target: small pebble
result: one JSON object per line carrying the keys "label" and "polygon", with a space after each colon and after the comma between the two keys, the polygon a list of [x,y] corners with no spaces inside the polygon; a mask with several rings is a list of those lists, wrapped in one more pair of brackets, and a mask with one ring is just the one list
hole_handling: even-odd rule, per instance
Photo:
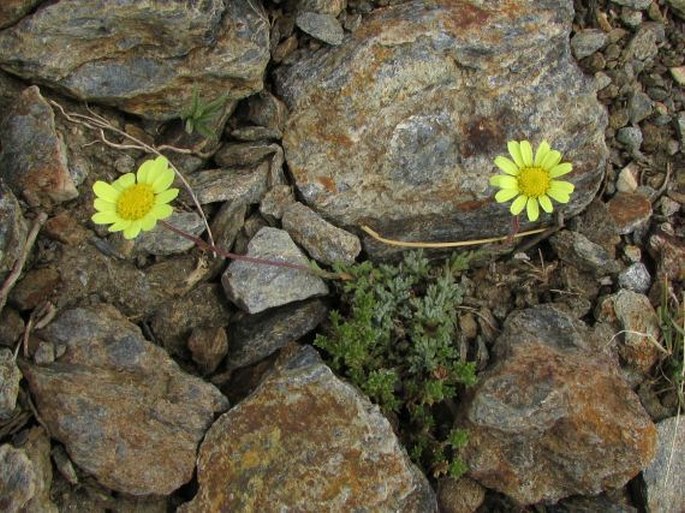
{"label": "small pebble", "polygon": [[674,80],[681,86],[685,86],[685,66],[680,66],[676,67],[669,68],[669,70]]}
{"label": "small pebble", "polygon": [[608,37],[606,33],[599,29],[583,29],[575,34],[570,41],[571,49],[573,54],[576,59],[581,59],[594,53],[601,48],[607,43]]}
{"label": "small pebble", "polygon": [[634,263],[640,262],[642,256],[642,252],[639,246],[633,245],[626,245],[623,250],[624,254],[626,258],[629,262]]}
{"label": "small pebble", "polygon": [[618,274],[618,283],[621,288],[633,291],[639,293],[646,293],[649,289],[651,285],[651,277],[645,265],[640,262],[636,262]]}
{"label": "small pebble", "polygon": [[625,145],[632,154],[639,152],[641,146],[643,141],[643,135],[641,129],[638,127],[624,127],[619,129],[616,136],[617,141]]}
{"label": "small pebble", "polygon": [[619,173],[616,183],[616,189],[621,192],[635,192],[638,186],[638,183],[636,177],[637,171],[637,167],[635,163],[630,163],[622,169]]}
{"label": "small pebble", "polygon": [[631,123],[636,124],[650,116],[653,111],[653,102],[647,94],[638,91],[632,95],[628,103],[628,109],[630,121]]}
{"label": "small pebble", "polygon": [[621,13],[620,18],[624,25],[633,29],[638,28],[642,23],[643,19],[642,12],[630,9],[624,9]]}
{"label": "small pebble", "polygon": [[660,200],[659,208],[662,215],[669,217],[675,214],[679,211],[681,206],[678,202],[673,200],[667,196],[663,196]]}

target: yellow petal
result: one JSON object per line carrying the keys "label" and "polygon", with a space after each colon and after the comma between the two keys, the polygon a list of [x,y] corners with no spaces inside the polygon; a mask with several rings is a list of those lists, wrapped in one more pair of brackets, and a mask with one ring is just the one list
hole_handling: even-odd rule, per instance
{"label": "yellow petal", "polygon": [[165,219],[173,214],[173,209],[170,205],[166,204],[162,204],[160,205],[155,205],[150,212],[156,219]]}
{"label": "yellow petal", "polygon": [[535,155],[534,162],[534,166],[538,167],[542,167],[542,163],[544,159],[550,151],[551,148],[546,140],[543,140],[537,150]]}
{"label": "yellow petal", "polygon": [[521,156],[525,167],[533,167],[533,154],[531,145],[529,141],[524,140],[520,142],[520,146]]}
{"label": "yellow petal", "polygon": [[119,220],[119,216],[115,212],[111,211],[105,212],[97,212],[91,216],[91,220],[96,224],[112,224]]}
{"label": "yellow petal", "polygon": [[118,219],[115,223],[110,226],[108,230],[111,232],[116,232],[121,231],[125,229],[130,225],[131,221],[120,219]]}
{"label": "yellow petal", "polygon": [[179,189],[174,188],[169,189],[165,190],[156,195],[155,200],[155,204],[161,204],[168,203],[173,200],[178,196]]}
{"label": "yellow petal", "polygon": [[505,189],[514,189],[518,191],[518,181],[515,177],[506,175],[499,175],[499,179],[496,182],[498,187]]}
{"label": "yellow petal", "polygon": [[502,189],[496,193],[495,198],[496,202],[501,203],[508,201],[518,195],[519,191],[516,189]]}
{"label": "yellow petal", "polygon": [[118,178],[115,182],[112,183],[112,186],[119,191],[122,191],[130,187],[135,184],[135,175],[132,173],[127,173]]}
{"label": "yellow petal", "polygon": [[559,177],[568,173],[572,170],[572,164],[567,162],[556,165],[551,170],[550,168],[549,175],[552,179],[553,178]]}
{"label": "yellow petal", "polygon": [[523,209],[526,205],[527,197],[523,195],[521,195],[515,199],[510,208],[510,212],[514,215],[518,215]]}
{"label": "yellow petal", "polygon": [[513,176],[517,176],[520,172],[519,167],[512,161],[505,157],[499,156],[494,159],[495,165],[505,173]]}
{"label": "yellow petal", "polygon": [[175,177],[174,171],[168,168],[160,172],[152,183],[152,188],[155,193],[160,193],[165,190],[168,189],[173,182]]}
{"label": "yellow petal", "polygon": [[574,193],[575,187],[572,183],[566,181],[556,180],[550,180],[549,190],[553,190],[567,194]]}
{"label": "yellow petal", "polygon": [[127,228],[125,228],[123,232],[124,238],[129,240],[133,239],[138,236],[141,230],[141,220],[133,220]]}
{"label": "yellow petal", "polygon": [[560,203],[568,203],[570,199],[570,194],[551,188],[547,190],[547,195],[556,201]]}
{"label": "yellow petal", "polygon": [[541,206],[545,212],[550,213],[553,211],[553,205],[549,197],[545,195],[543,195],[538,198],[538,200]]}
{"label": "yellow petal", "polygon": [[119,191],[111,185],[103,181],[96,181],[93,185],[93,190],[97,197],[101,198],[112,203],[116,203],[119,196]]}
{"label": "yellow petal", "polygon": [[112,211],[116,211],[116,204],[114,203],[98,197],[94,201],[94,208],[98,211],[107,212]]}
{"label": "yellow petal", "polygon": [[524,167],[524,162],[521,153],[520,144],[516,141],[508,141],[508,150],[514,161],[517,167],[521,168]]}
{"label": "yellow petal", "polygon": [[538,203],[536,198],[529,198],[526,205],[527,215],[529,221],[533,222],[537,220],[539,216],[539,210]]}
{"label": "yellow petal", "polygon": [[154,215],[148,214],[141,221],[141,230],[144,231],[149,231],[153,229],[156,225],[157,221],[157,219]]}
{"label": "yellow petal", "polygon": [[561,152],[554,150],[550,150],[542,160],[541,164],[540,164],[543,169],[549,170],[558,164],[561,160]]}
{"label": "yellow petal", "polygon": [[147,160],[140,165],[136,174],[138,184],[139,183],[151,183],[150,179],[151,173],[155,165],[155,160],[149,159],[151,160]]}

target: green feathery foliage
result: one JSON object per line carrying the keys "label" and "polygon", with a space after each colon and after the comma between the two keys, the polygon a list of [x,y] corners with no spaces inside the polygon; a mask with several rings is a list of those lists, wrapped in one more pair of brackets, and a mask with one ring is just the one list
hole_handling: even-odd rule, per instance
{"label": "green feathery foliage", "polygon": [[463,287],[459,279],[461,272],[468,268],[472,254],[459,254],[438,265],[431,265],[421,252],[409,252],[398,265],[375,265],[368,261],[357,265],[338,267],[337,271],[346,273],[353,278],[343,283],[341,311],[332,311],[327,332],[316,337],[315,345],[325,351],[329,363],[335,371],[349,379],[381,407],[388,416],[398,420],[400,435],[414,461],[435,477],[448,473],[456,477],[464,473],[467,468],[459,457],[459,451],[466,443],[466,432],[453,428],[450,412],[461,387],[473,385],[476,381],[474,364],[461,360],[456,342],[456,312],[463,299]]}

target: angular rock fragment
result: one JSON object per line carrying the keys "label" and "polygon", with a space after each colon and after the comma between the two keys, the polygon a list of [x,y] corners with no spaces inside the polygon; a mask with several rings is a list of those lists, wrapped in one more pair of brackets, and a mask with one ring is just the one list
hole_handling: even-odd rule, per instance
{"label": "angular rock fragment", "polygon": [[9,348],[0,348],[0,420],[10,418],[15,408],[19,390],[19,384],[22,378],[21,372],[17,366],[13,353]]}
{"label": "angular rock fragment", "polygon": [[285,511],[362,511],[412,513],[433,513],[437,511],[435,498],[426,478],[411,462],[395,436],[389,423],[376,407],[354,388],[335,377],[329,368],[323,364],[313,348],[305,347],[282,361],[251,395],[216,421],[203,441],[198,458],[199,490],[194,499],[179,509],[181,513],[216,511],[258,511],[262,513],[275,513]]}
{"label": "angular rock fragment", "polygon": [[232,370],[248,366],[257,362],[267,357],[290,342],[297,340],[314,329],[325,319],[328,309],[321,300],[314,299],[284,306],[280,308],[259,314],[246,316],[232,323],[229,327],[231,345],[227,360],[227,369]]}
{"label": "angular rock fragment", "polygon": [[655,460],[643,471],[644,489],[648,511],[663,513],[680,513],[685,503],[685,423],[682,418],[673,417],[661,421],[656,425],[658,434],[658,445]]}
{"label": "angular rock fragment", "polygon": [[[309,271],[243,261],[234,261],[228,267],[222,278],[222,284],[228,298],[242,309],[253,314],[274,307],[328,293],[328,287],[321,278]],[[247,256],[285,263],[308,266],[308,260],[285,231],[264,226],[249,242]]]}
{"label": "angular rock fragment", "polygon": [[619,341],[618,351],[623,361],[633,368],[639,371],[643,376],[647,376],[659,358],[659,351],[656,344],[660,334],[658,317],[647,296],[628,290],[622,290],[608,296],[599,301],[595,316],[599,322],[607,322],[613,327]]}
{"label": "angular rock fragment", "polygon": [[0,221],[0,263],[0,281],[4,281],[5,276],[11,270],[14,263],[19,256],[27,235],[28,229],[20,207],[18,202],[11,190],[6,187],[4,183],[0,180]]}
{"label": "angular rock fragment", "polygon": [[287,231],[296,243],[303,247],[313,259],[330,266],[336,262],[349,264],[354,262],[361,251],[361,244],[358,237],[329,223],[310,208],[297,201],[285,208],[282,219],[283,229]]}
{"label": "angular rock fragment", "polygon": [[[321,49],[275,71],[275,87],[290,109],[283,140],[287,163],[304,202],[339,227],[368,224],[388,237],[409,240],[461,240],[509,233],[510,211],[495,202],[488,180],[495,170],[492,159],[506,152],[507,140],[526,138],[537,144],[546,138],[575,168],[569,178],[577,187],[570,204],[560,207],[568,217],[580,211],[592,200],[601,181],[607,154],[603,133],[608,117],[596,98],[593,82],[582,74],[571,56],[568,39],[573,13],[572,1],[521,2],[514,0],[494,2],[440,0],[436,2],[416,0],[374,11],[338,46]],[[393,250],[366,239],[367,250],[376,255]]]}
{"label": "angular rock fragment", "polygon": [[563,261],[578,268],[583,271],[587,271],[591,273],[596,277],[617,273],[620,269],[620,265],[604,247],[591,241],[582,234],[568,230],[562,230],[551,237],[550,242],[558,257]]}
{"label": "angular rock fragment", "polygon": [[194,85],[201,99],[213,99],[227,93],[227,101],[240,99],[262,89],[264,71],[269,59],[269,22],[259,2],[211,0],[201,0],[196,2],[143,0],[111,3],[98,0],[84,0],[77,2],[47,2],[16,24],[0,32],[0,67],[27,80],[47,84],[83,100],[106,103],[147,118],[166,119],[177,117],[190,104]]}
{"label": "angular rock fragment", "polygon": [[511,314],[495,346],[497,363],[480,377],[472,398],[466,406],[469,443],[466,449],[466,461],[470,468],[470,476],[485,486],[502,492],[521,504],[553,503],[572,494],[595,495],[606,489],[621,487],[651,462],[656,448],[656,429],[628,384],[623,380],[614,364],[600,353],[606,341],[593,335],[587,327],[552,306],[541,306]]}
{"label": "angular rock fragment", "polygon": [[42,96],[37,86],[31,86],[23,91],[0,125],[0,138],[2,142],[2,151],[0,155],[0,174],[17,197],[21,197],[31,206],[49,207],[77,197],[78,193],[68,167],[66,149],[61,136],[56,130],[53,110]]}
{"label": "angular rock fragment", "polygon": [[185,374],[162,349],[144,339],[139,329],[111,306],[101,305],[88,308],[77,308],[65,311],[42,332],[41,337],[67,349],[54,363],[45,366],[23,363],[21,367],[41,418],[55,438],[63,444],[73,461],[107,487],[133,495],[168,494],[190,480],[194,471],[197,445],[212,421],[214,414],[228,408],[227,399],[214,387],[195,377]]}
{"label": "angular rock fragment", "polygon": [[36,487],[36,476],[29,458],[23,450],[15,448],[9,444],[2,444],[0,448],[0,507],[2,511],[13,512],[19,512],[34,495]]}
{"label": "angular rock fragment", "polygon": [[[141,233],[136,239],[136,249],[149,254],[165,256],[184,252],[196,245],[193,241],[179,235],[166,228],[165,226],[158,224],[153,230]],[[174,212],[171,217],[164,221],[179,229],[194,236],[198,236],[204,232],[205,226],[201,217],[196,212]]]}

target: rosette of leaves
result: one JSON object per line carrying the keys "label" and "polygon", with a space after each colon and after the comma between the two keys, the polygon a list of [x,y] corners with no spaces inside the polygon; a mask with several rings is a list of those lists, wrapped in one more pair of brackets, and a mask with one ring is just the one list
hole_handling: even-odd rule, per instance
{"label": "rosette of leaves", "polygon": [[228,94],[224,94],[210,101],[205,102],[200,97],[197,88],[194,88],[190,104],[181,113],[181,118],[184,122],[185,131],[191,136],[195,131],[208,139],[215,137],[212,128],[212,124],[220,116],[225,105],[228,99]]}
{"label": "rosette of leaves", "polygon": [[459,456],[459,451],[466,443],[466,432],[453,428],[453,413],[460,390],[475,383],[475,364],[462,360],[455,342],[457,336],[456,311],[463,300],[464,287],[460,279],[461,274],[468,266],[471,254],[461,254],[437,265],[431,265],[421,252],[409,252],[398,265],[365,263],[337,268],[353,278],[342,284],[340,310],[331,312],[325,332],[316,337],[314,344],[324,350],[328,362],[337,373],[347,378],[371,398],[398,427],[398,433],[413,460],[435,477],[446,474],[457,477],[467,470]]}

